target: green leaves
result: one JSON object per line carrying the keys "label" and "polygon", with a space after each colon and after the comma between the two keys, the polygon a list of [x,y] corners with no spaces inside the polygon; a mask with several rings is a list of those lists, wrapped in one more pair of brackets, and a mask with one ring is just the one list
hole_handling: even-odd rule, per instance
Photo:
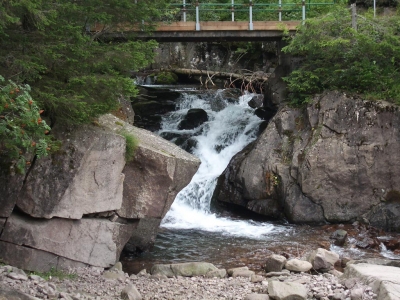
{"label": "green leaves", "polygon": [[116,108],[118,95],[130,96],[136,94],[135,86],[129,78],[130,72],[144,67],[153,61],[156,45],[155,41],[145,42],[135,41],[131,33],[128,41],[124,28],[128,29],[144,20],[150,24],[161,15],[167,1],[145,1],[118,0],[106,1],[95,0],[79,1],[24,0],[0,2],[0,14],[9,17],[0,20],[0,73],[7,79],[11,78],[16,82],[29,83],[32,87],[32,95],[46,111],[48,117],[54,122],[80,123],[89,122],[99,115]]}
{"label": "green leaves", "polygon": [[288,84],[292,103],[298,105],[304,102],[311,94],[334,89],[357,93],[366,94],[370,97],[388,100],[400,104],[400,95],[398,91],[399,81],[400,33],[398,25],[400,18],[395,16],[390,18],[380,18],[358,17],[358,31],[351,29],[351,17],[348,10],[339,7],[327,15],[317,19],[308,20],[304,26],[300,27],[298,32],[283,51],[296,56],[302,56],[304,59],[301,67],[285,79]]}
{"label": "green leaves", "polygon": [[27,85],[18,85],[11,81],[7,85],[2,85],[4,78],[0,76],[0,156],[1,162],[15,172],[24,173],[26,166],[30,164],[30,161],[35,154],[39,158],[45,156],[51,151],[57,149],[57,143],[53,141],[49,135],[50,128],[41,117],[43,110],[40,110],[29,94],[31,88]]}

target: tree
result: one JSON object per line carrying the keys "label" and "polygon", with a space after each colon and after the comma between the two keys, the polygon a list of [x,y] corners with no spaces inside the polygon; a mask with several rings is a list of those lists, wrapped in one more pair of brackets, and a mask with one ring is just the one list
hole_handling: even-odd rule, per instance
{"label": "tree", "polygon": [[370,14],[358,17],[357,31],[352,28],[350,13],[348,9],[338,7],[330,13],[322,17],[308,20],[300,28],[287,47],[282,50],[290,54],[303,57],[303,61],[301,67],[290,74],[286,79],[293,104],[301,104],[308,101],[311,95],[327,90],[341,90],[361,94],[370,99],[383,99],[400,104],[400,25],[400,20],[398,16],[378,18],[374,19]]}
{"label": "tree", "polygon": [[29,93],[31,88],[27,85],[18,85],[12,82],[4,84],[4,78],[0,76],[0,158],[1,166],[10,167],[12,172],[23,173],[26,166],[30,164],[31,158],[35,155],[38,157],[46,156],[51,150],[57,150],[58,144],[49,136],[50,128],[42,118],[41,115],[43,112],[36,104]]}
{"label": "tree", "polygon": [[30,0],[10,1],[1,0],[0,5],[0,73],[7,79],[11,79],[16,82],[29,84],[32,88],[32,96],[45,111],[45,115],[52,123],[57,122],[84,123],[101,114],[116,108],[118,104],[117,99],[119,95],[132,96],[136,94],[136,88],[129,76],[129,71],[145,67],[153,60],[156,45],[155,41],[145,42],[135,41],[133,36],[127,34],[123,28],[128,28],[134,25],[141,26],[143,20],[146,25],[143,29],[150,28],[153,20],[160,19],[167,0],[111,0],[107,1],[93,0]]}

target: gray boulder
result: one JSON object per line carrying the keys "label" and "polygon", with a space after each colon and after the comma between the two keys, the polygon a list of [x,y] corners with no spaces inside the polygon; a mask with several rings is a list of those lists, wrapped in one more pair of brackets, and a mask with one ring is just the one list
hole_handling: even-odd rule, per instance
{"label": "gray boulder", "polygon": [[307,261],[305,261],[297,259],[289,259],[285,264],[285,268],[290,271],[299,272],[307,272],[312,269],[312,264]]}
{"label": "gray boulder", "polygon": [[[251,209],[256,208],[258,212],[275,218],[281,211],[291,222],[312,223],[339,222],[350,222],[358,218],[366,218],[372,225],[389,230],[400,231],[400,192],[396,187],[400,186],[400,119],[399,106],[381,101],[367,101],[351,98],[340,92],[330,92],[316,97],[306,109],[283,107],[270,122],[251,149],[245,149],[234,158],[219,179],[214,199],[226,204],[233,203]],[[275,210],[258,210],[259,206],[254,203],[268,201]]]}
{"label": "gray boulder", "polygon": [[314,270],[321,271],[327,271],[332,270],[334,266],[340,259],[338,254],[327,250],[322,248],[318,248],[318,249],[314,251],[310,254],[309,259],[308,259],[311,263],[314,269]]}
{"label": "gray boulder", "polygon": [[139,141],[138,147],[135,151],[133,161],[127,163],[123,170],[125,177],[123,188],[123,199],[121,208],[117,211],[120,217],[131,219],[140,219],[137,229],[132,232],[132,237],[129,242],[128,246],[133,252],[136,248],[142,251],[148,249],[152,246],[161,220],[169,210],[177,194],[188,184],[200,165],[200,160],[177,146],[146,130],[140,129],[123,122],[117,118],[111,115],[105,115],[99,118],[99,123],[103,126],[117,133],[123,131],[130,133]]}
{"label": "gray boulder", "polygon": [[267,258],[265,264],[265,272],[281,272],[284,267],[287,260],[284,256],[274,254],[268,257]]}
{"label": "gray boulder", "polygon": [[252,97],[252,98],[248,103],[248,105],[252,108],[258,108],[263,106],[264,99],[264,95],[260,94]]}
{"label": "gray boulder", "polygon": [[125,152],[125,140],[122,136],[95,126],[81,126],[83,127],[70,129],[56,128],[52,131],[55,136],[62,141],[62,147],[58,153],[38,160],[30,172],[17,200],[18,207],[24,212],[36,218],[50,218],[55,217],[79,219],[85,214],[115,210],[121,208],[122,198],[122,192],[124,176],[122,172],[125,162],[124,156]]}
{"label": "gray boulder", "polygon": [[345,244],[347,237],[347,231],[343,230],[344,229],[340,229],[338,230],[337,230],[332,234],[330,238],[334,240],[334,244],[338,246],[343,246]]}
{"label": "gray boulder", "polygon": [[400,268],[391,266],[377,265],[365,263],[360,263],[358,264],[348,264],[341,279],[343,281],[354,278],[356,282],[362,283],[371,287],[379,300],[391,300],[400,299]]}
{"label": "gray boulder", "polygon": [[[130,233],[134,225],[122,224],[115,222],[111,222],[106,219],[90,219],[72,220],[56,218],[49,220],[36,219],[13,214],[8,220],[6,225],[0,237],[0,240],[9,243],[9,247],[13,247],[17,250],[17,245],[24,248],[28,247],[61,256],[71,260],[95,266],[104,267],[112,267],[118,259],[123,248],[130,236]],[[5,259],[10,263],[21,259],[19,251],[15,251],[13,256],[11,252]]]}
{"label": "gray boulder", "polygon": [[156,264],[152,267],[151,272],[152,275],[158,275],[156,274],[164,275],[168,277],[181,276],[188,277],[197,276],[201,276],[205,275],[210,272],[219,270],[213,264],[205,262],[187,262],[189,263],[167,264]]}
{"label": "gray boulder", "polygon": [[303,300],[307,299],[307,295],[308,291],[306,287],[299,283],[288,282],[270,281],[268,287],[268,293],[271,299],[280,300]]}

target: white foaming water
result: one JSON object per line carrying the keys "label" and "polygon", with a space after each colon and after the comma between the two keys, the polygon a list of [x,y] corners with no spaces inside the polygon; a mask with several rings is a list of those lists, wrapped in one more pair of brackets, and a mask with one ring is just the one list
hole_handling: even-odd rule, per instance
{"label": "white foaming water", "polygon": [[[161,227],[173,229],[195,229],[213,232],[219,232],[225,235],[240,236],[252,238],[261,238],[272,231],[279,229],[271,224],[251,221],[235,220],[230,218],[220,217],[210,211],[210,202],[218,177],[224,170],[233,156],[255,139],[261,121],[247,103],[254,94],[247,94],[241,97],[237,103],[230,103],[226,100],[221,98],[221,90],[215,95],[203,95],[184,94],[177,110],[164,118],[160,133],[187,134],[197,143],[192,153],[201,159],[201,164],[199,169],[188,186],[178,194],[170,210],[162,222]],[[202,108],[208,113],[208,121],[194,130],[178,130],[179,124],[190,108]]]}

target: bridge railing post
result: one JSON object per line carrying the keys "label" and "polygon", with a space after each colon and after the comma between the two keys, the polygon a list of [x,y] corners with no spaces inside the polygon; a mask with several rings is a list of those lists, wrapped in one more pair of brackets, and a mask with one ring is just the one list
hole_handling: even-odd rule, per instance
{"label": "bridge railing post", "polygon": [[195,4],[196,6],[196,31],[200,31],[200,23],[199,18],[200,20],[199,13],[199,3],[197,0]]}
{"label": "bridge railing post", "polygon": [[282,21],[282,0],[279,0],[278,6],[279,14],[279,21]]}
{"label": "bridge railing post", "polygon": [[249,30],[253,30],[253,23],[252,16],[253,18],[252,11],[252,7],[253,5],[252,0],[249,0]]}
{"label": "bridge railing post", "polygon": [[231,3],[231,8],[232,22],[234,22],[234,18],[235,20],[234,15],[234,0],[232,0]]}
{"label": "bridge railing post", "polygon": [[182,8],[183,14],[183,22],[186,22],[186,2],[187,1],[183,0],[183,4]]}
{"label": "bridge railing post", "polygon": [[302,16],[303,24],[306,18],[306,11],[305,0],[302,0]]}

